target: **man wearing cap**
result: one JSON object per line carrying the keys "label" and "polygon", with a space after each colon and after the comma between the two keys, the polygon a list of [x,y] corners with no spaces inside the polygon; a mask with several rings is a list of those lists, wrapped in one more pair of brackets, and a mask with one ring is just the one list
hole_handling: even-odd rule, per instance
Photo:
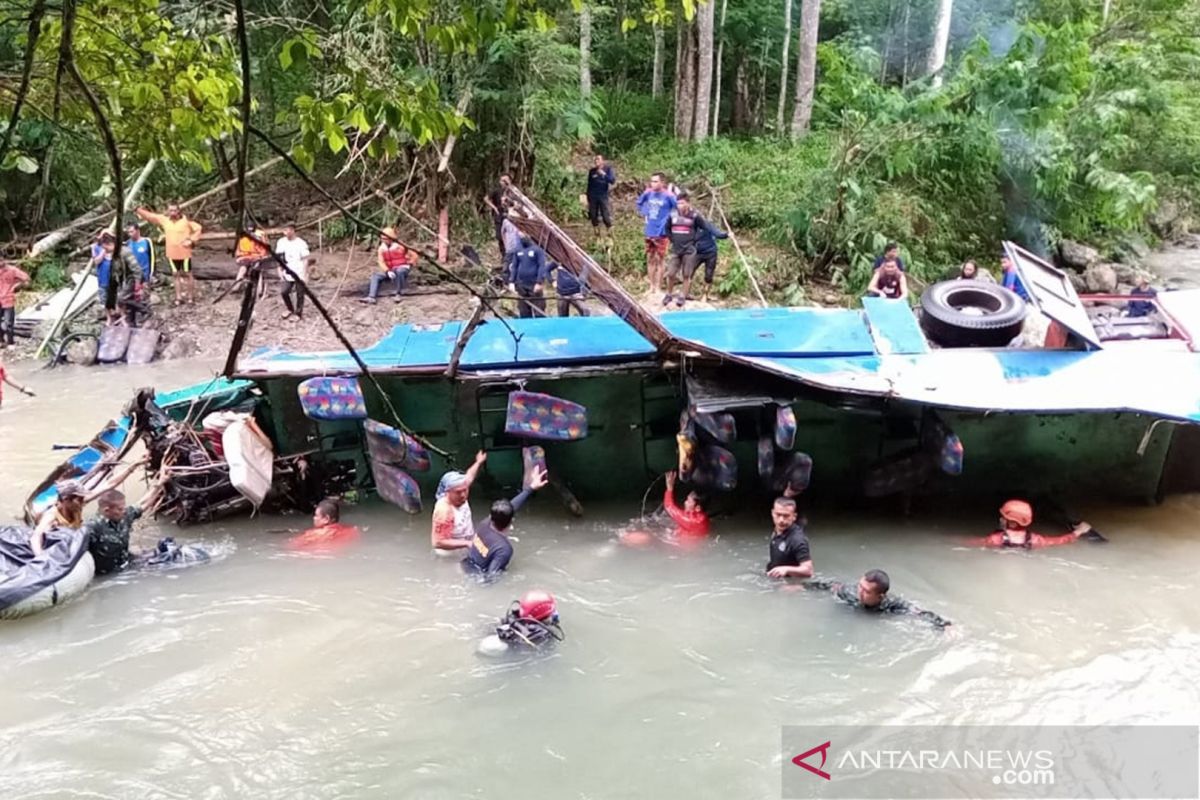
{"label": "man wearing cap", "polygon": [[487,457],[485,452],[479,450],[472,465],[465,472],[449,471],[442,476],[437,489],[432,521],[431,542],[435,553],[441,555],[455,555],[454,551],[469,548],[475,533],[471,510],[468,500],[470,488]]}
{"label": "man wearing cap", "polygon": [[368,296],[362,299],[363,303],[376,304],[380,286],[385,281],[392,280],[396,286],[395,301],[399,301],[407,285],[409,272],[416,259],[416,251],[411,251],[399,242],[395,227],[387,227],[382,230],[381,242],[377,252],[377,261],[378,271],[371,276]]}
{"label": "man wearing cap", "polygon": [[75,480],[66,480],[56,484],[57,497],[54,505],[44,511],[38,521],[31,538],[31,547],[35,555],[40,555],[44,549],[44,537],[47,532],[60,528],[79,529],[83,524],[82,512],[86,501],[82,486]]}

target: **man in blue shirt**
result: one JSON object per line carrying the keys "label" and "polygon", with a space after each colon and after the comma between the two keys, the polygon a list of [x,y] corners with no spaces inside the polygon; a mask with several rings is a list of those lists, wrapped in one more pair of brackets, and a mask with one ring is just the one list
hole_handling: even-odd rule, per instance
{"label": "man in blue shirt", "polygon": [[544,284],[548,275],[548,270],[544,250],[532,242],[528,234],[521,234],[520,239],[520,248],[512,255],[509,268],[509,278],[510,290],[519,296],[518,306],[519,318],[535,317],[534,310],[538,310],[536,316],[546,317],[545,310]]}
{"label": "man in blue shirt", "polygon": [[1011,259],[1006,255],[1001,258],[1001,268],[1003,273],[1002,282],[1003,287],[1012,291],[1019,295],[1024,301],[1029,302],[1030,298],[1021,280]]}
{"label": "man in blue shirt", "polygon": [[[1154,304],[1151,299],[1145,300],[1130,300],[1127,305],[1127,317],[1143,317],[1148,316],[1154,312]],[[1139,297],[1152,298],[1156,297],[1157,292],[1149,283],[1148,277],[1144,274],[1139,274],[1137,286],[1131,290],[1130,295]]]}
{"label": "man in blue shirt", "polygon": [[612,225],[609,197],[610,188],[616,181],[615,173],[612,167],[606,163],[604,156],[597,154],[594,160],[594,167],[588,172],[586,194],[588,211],[588,215],[594,230],[598,234],[601,220],[610,232]]}
{"label": "man in blue shirt", "polygon": [[98,285],[98,300],[108,311],[112,311],[116,306],[111,307],[107,306],[107,292],[110,281],[112,265],[112,259],[115,248],[115,241],[111,234],[106,232],[100,237],[98,252],[96,247],[93,247],[93,256],[89,265],[94,267]]}
{"label": "man in blue shirt", "polygon": [[[559,317],[569,316],[572,306],[580,316],[589,316],[589,312],[584,305],[584,283],[569,270],[554,262],[550,262],[548,266],[548,273],[554,273],[556,277],[557,313]],[[585,278],[587,268],[585,265]]]}
{"label": "man in blue shirt", "polygon": [[153,277],[154,257],[154,250],[152,242],[142,236],[140,228],[137,224],[132,223],[127,226],[127,244],[141,268],[141,283],[149,283]]}
{"label": "man in blue shirt", "polygon": [[675,196],[664,190],[664,176],[660,173],[654,173],[648,188],[638,199],[636,204],[638,213],[645,219],[644,231],[648,276],[651,290],[656,293],[661,291],[664,268],[664,260],[668,250],[669,240],[667,229],[671,213],[675,210],[677,205]]}

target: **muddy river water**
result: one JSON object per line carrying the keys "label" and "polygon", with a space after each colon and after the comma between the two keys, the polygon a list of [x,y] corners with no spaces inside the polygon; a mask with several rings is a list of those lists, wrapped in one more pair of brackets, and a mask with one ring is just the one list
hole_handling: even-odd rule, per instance
{"label": "muddy river water", "polygon": [[[282,548],[285,531],[308,527],[302,517],[267,517],[171,532],[214,549],[216,562],[190,569],[97,580],[80,600],[34,617],[0,624],[0,797],[5,798],[768,798],[780,796],[780,727],[787,724],[970,723],[1200,723],[1200,606],[1195,601],[1200,542],[1200,498],[1183,497],[1152,509],[1086,504],[1079,510],[1112,540],[1031,553],[986,551],[960,546],[963,536],[987,531],[995,510],[957,506],[903,520],[851,508],[816,511],[809,528],[818,573],[851,578],[874,566],[890,571],[894,591],[955,621],[945,633],[909,619],[882,619],[855,612],[820,593],[776,586],[762,576],[770,518],[765,507],[716,521],[713,541],[695,552],[629,550],[615,545],[613,531],[637,508],[591,508],[585,521],[567,520],[556,501],[540,497],[517,523],[520,539],[511,573],[493,586],[469,584],[454,564],[429,555],[427,521],[375,503],[347,510],[346,519],[366,529],[360,544],[337,557],[300,557]],[[36,402],[8,392],[0,416],[0,505],[6,521],[16,514],[25,494],[59,459],[48,445],[84,441],[115,413],[134,386],[180,386],[211,375],[216,364],[189,362],[141,368],[14,372],[40,392]],[[512,599],[531,586],[556,593],[568,638],[551,654],[524,661],[486,660],[475,645]],[[168,529],[149,521],[140,532],[149,541]],[[490,498],[474,498],[477,519]]]}

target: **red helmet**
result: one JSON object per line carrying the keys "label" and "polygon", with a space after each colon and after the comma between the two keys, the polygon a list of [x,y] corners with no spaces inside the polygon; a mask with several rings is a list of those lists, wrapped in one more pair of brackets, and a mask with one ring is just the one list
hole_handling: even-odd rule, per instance
{"label": "red helmet", "polygon": [[557,612],[555,599],[550,593],[540,590],[531,590],[523,594],[519,601],[519,612],[522,617],[542,621],[554,616]]}
{"label": "red helmet", "polygon": [[1027,527],[1032,524],[1033,516],[1033,510],[1029,503],[1021,500],[1013,500],[1005,502],[1000,510],[1000,515],[1003,519],[1013,522],[1022,527]]}

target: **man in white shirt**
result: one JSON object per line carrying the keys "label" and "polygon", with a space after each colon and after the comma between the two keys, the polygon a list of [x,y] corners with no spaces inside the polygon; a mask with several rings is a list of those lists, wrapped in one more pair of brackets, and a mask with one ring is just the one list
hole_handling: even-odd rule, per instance
{"label": "man in white shirt", "polygon": [[[313,260],[305,240],[297,236],[294,225],[290,223],[284,228],[284,236],[276,242],[275,251],[284,261],[291,271],[307,284],[308,276],[308,265]],[[298,319],[302,318],[306,289],[297,290],[295,280],[287,271],[280,269],[279,276],[282,282],[281,297],[288,311],[281,318],[288,319],[294,315]],[[295,304],[292,298],[293,292],[296,293]]]}

